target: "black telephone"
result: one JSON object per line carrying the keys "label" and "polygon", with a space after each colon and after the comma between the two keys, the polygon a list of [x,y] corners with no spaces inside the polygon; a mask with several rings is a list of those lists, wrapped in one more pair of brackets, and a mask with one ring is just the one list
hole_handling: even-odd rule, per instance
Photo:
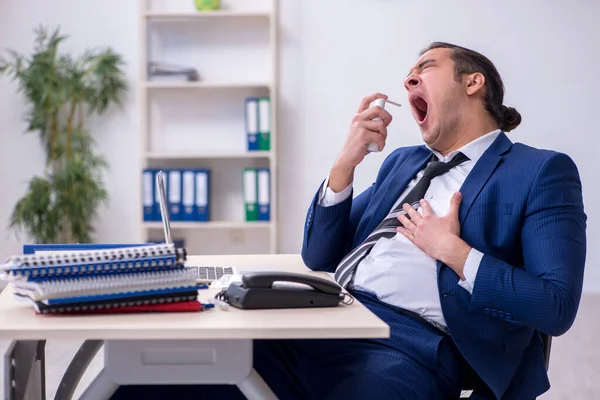
{"label": "black telephone", "polygon": [[231,283],[221,297],[236,308],[248,309],[297,308],[326,307],[333,307],[339,305],[347,295],[341,293],[341,288],[337,283],[313,276],[295,273],[277,272],[251,272],[243,275],[240,282]]}

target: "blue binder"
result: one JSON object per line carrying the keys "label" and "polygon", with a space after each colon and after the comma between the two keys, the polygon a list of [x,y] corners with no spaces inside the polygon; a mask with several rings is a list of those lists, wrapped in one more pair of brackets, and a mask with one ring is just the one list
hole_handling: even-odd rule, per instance
{"label": "blue binder", "polygon": [[169,184],[167,190],[167,198],[169,209],[169,213],[172,221],[183,221],[182,198],[182,171],[177,169],[169,169],[164,172],[170,177],[168,178]]}
{"label": "blue binder", "polygon": [[151,169],[144,169],[142,173],[142,200],[143,216],[143,220],[148,222],[153,221],[160,219],[160,215],[155,215],[154,201],[155,179],[155,171]]}
{"label": "blue binder", "polygon": [[270,210],[271,208],[270,203],[271,199],[270,182],[270,170],[267,168],[258,168],[257,171],[258,205],[258,221],[270,221]]}
{"label": "blue binder", "polygon": [[248,97],[245,101],[245,124],[247,139],[247,145],[248,151],[255,151],[259,150],[259,143],[258,136],[259,132],[258,113],[258,98],[254,97]]}
{"label": "blue binder", "polygon": [[182,221],[194,221],[195,191],[195,170],[187,169],[182,170],[181,176],[181,180],[182,184],[181,187],[182,193],[181,197],[182,209]]}
{"label": "blue binder", "polygon": [[195,183],[194,212],[194,220],[204,222],[210,220],[210,189],[211,183],[210,174],[210,170],[204,169],[199,169],[195,171]]}

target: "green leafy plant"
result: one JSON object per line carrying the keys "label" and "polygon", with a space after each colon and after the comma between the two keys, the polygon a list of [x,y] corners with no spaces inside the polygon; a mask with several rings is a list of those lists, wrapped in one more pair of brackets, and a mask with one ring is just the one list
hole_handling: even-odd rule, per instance
{"label": "green leafy plant", "polygon": [[104,158],[94,152],[94,140],[86,123],[91,115],[101,116],[113,105],[122,105],[122,99],[128,88],[122,68],[123,58],[109,49],[87,50],[79,57],[59,53],[59,46],[68,38],[60,34],[60,29],[49,30],[43,26],[35,30],[36,35],[34,51],[29,58],[12,50],[7,50],[7,57],[0,57],[0,75],[8,75],[18,83],[19,92],[23,94],[29,106],[26,116],[27,132],[38,132],[46,154],[46,166],[43,176],[34,176],[29,183],[28,190],[15,206],[11,215],[10,228],[19,231],[24,231],[38,243],[87,243],[92,241],[93,223],[100,205],[108,202],[108,195],[102,180],[102,172],[109,167]]}

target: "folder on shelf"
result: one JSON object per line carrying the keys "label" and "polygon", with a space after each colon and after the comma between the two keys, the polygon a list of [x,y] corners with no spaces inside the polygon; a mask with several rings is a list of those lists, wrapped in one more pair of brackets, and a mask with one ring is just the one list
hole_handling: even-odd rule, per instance
{"label": "folder on shelf", "polygon": [[250,97],[245,99],[245,123],[247,139],[247,147],[248,151],[254,151],[259,150],[258,135],[259,124],[258,121],[258,98]]}
{"label": "folder on shelf", "polygon": [[182,220],[187,221],[195,221],[195,175],[196,175],[194,170],[182,170],[182,201],[183,215]]}
{"label": "folder on shelf", "polygon": [[258,141],[258,146],[259,150],[264,151],[270,151],[271,123],[270,102],[270,98],[266,97],[258,98]]}
{"label": "folder on shelf", "polygon": [[154,199],[154,194],[155,171],[148,169],[143,170],[142,187],[143,216],[143,220],[148,222],[151,221],[156,221],[161,217],[155,214]]}
{"label": "folder on shelf", "polygon": [[182,190],[181,171],[176,169],[172,169],[168,170],[169,182],[169,186],[167,190],[170,216],[172,221],[183,221],[182,202]]}
{"label": "folder on shelf", "polygon": [[210,221],[210,170],[195,170],[195,194],[194,205],[195,203],[194,218],[195,221]]}
{"label": "folder on shelf", "polygon": [[243,172],[243,198],[245,210],[245,217],[246,221],[255,221],[258,219],[257,194],[257,170],[254,168],[245,168]]}
{"label": "folder on shelf", "polygon": [[270,221],[270,170],[267,168],[259,168],[257,169],[258,205],[258,221]]}

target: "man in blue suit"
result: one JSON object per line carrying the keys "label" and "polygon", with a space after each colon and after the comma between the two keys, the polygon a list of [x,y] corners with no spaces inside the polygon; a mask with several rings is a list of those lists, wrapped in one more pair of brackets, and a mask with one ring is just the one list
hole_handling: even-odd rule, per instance
{"label": "man in blue suit", "polygon": [[[352,184],[354,171],[366,155],[369,142],[383,150],[391,115],[380,107],[368,108],[371,102],[386,95],[376,94],[364,98],[353,120],[347,142],[307,212],[302,256],[307,266],[314,270],[334,272],[336,279],[391,326],[390,340],[334,345],[342,355],[347,346],[358,354],[328,368],[344,370],[319,387],[325,394],[336,391],[348,397],[366,387],[365,395],[383,398],[457,398],[464,377],[458,372],[468,364],[480,378],[479,397],[502,399],[532,399],[549,389],[540,333],[556,336],[566,333],[575,319],[581,295],[586,250],[586,219],[578,170],[571,159],[563,154],[512,143],[505,133],[520,124],[521,116],[514,108],[503,106],[504,88],[500,76],[491,61],[475,51],[445,43],[433,43],[425,50],[405,79],[405,88],[425,145],[397,149],[386,158],[373,184],[353,199]],[[427,179],[429,164],[452,164]],[[303,357],[326,357],[329,352],[318,350]],[[417,329],[408,318],[421,322]],[[420,192],[411,197],[421,184]]]}
{"label": "man in blue suit", "polygon": [[[396,149],[386,158],[372,186],[353,197],[353,172],[368,153],[368,145],[374,143],[383,150],[392,116],[382,107],[368,108],[374,99],[387,97],[378,93],[364,98],[353,120],[345,146],[311,202],[306,218],[302,256],[309,269],[332,272],[340,284],[390,326],[390,339],[255,341],[254,367],[280,399],[457,399],[467,365],[477,374],[479,383],[474,398],[528,400],[549,389],[540,333],[556,336],[566,333],[575,319],[581,295],[586,249],[586,225],[580,180],[576,166],[566,154],[511,143],[505,133],[518,126],[522,118],[514,108],[503,106],[504,88],[499,74],[489,59],[472,50],[444,43],[433,43],[424,51],[404,81],[413,114],[426,145]],[[238,398],[237,388],[202,387],[194,398]]]}

